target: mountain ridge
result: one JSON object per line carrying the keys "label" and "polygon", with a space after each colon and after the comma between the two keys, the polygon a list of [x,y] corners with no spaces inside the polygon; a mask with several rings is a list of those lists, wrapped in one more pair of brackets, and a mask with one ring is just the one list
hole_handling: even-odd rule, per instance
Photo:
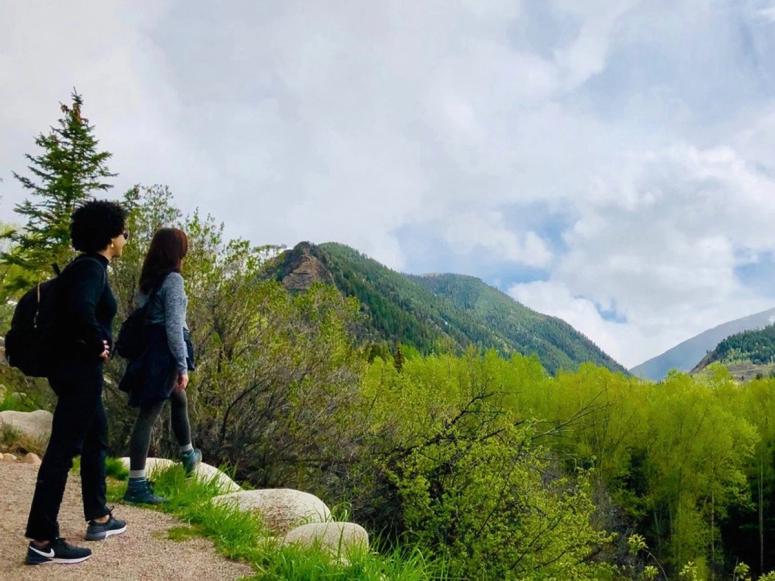
{"label": "mountain ridge", "polygon": [[768,325],[761,329],[741,332],[726,338],[722,341],[699,362],[691,372],[697,373],[714,363],[721,363],[727,366],[732,376],[742,380],[750,379],[754,377],[770,376],[775,368],[775,325]]}
{"label": "mountain ridge", "polygon": [[421,353],[444,352],[459,352],[471,346],[486,349],[492,348],[506,356],[512,353],[536,355],[549,372],[575,368],[588,361],[626,374],[625,369],[584,335],[562,320],[538,313],[519,303],[501,291],[488,285],[475,276],[450,273],[405,274],[392,270],[360,252],[342,244],[330,242],[317,245],[304,241],[276,257],[268,269],[270,276],[282,282],[290,291],[303,291],[316,281],[335,285],[342,294],[357,298],[368,322],[361,335],[367,342],[408,345]]}
{"label": "mountain ridge", "polygon": [[659,381],[663,379],[671,369],[688,372],[694,369],[706,355],[725,339],[738,333],[763,328],[775,320],[775,308],[773,308],[717,325],[682,342],[662,353],[630,369],[630,373],[641,378]]}

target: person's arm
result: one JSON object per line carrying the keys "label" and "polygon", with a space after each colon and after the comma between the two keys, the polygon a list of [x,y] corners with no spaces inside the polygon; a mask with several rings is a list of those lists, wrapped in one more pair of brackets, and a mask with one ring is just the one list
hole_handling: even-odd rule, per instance
{"label": "person's arm", "polygon": [[167,278],[164,285],[165,289],[163,296],[165,316],[165,327],[168,345],[176,365],[179,375],[187,375],[187,352],[184,339],[184,329],[187,303],[182,275],[172,272]]}
{"label": "person's arm", "polygon": [[96,318],[96,307],[103,293],[107,279],[105,268],[95,260],[83,259],[71,267],[69,291],[66,297],[69,309],[73,315],[76,338],[84,341],[87,352],[99,357],[105,350],[105,341],[109,340]]}

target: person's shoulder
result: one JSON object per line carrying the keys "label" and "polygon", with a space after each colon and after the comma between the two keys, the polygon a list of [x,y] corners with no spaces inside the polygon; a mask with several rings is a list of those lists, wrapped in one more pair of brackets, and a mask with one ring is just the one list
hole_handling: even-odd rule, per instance
{"label": "person's shoulder", "polygon": [[163,288],[169,289],[182,288],[184,284],[184,280],[181,274],[177,272],[170,272],[166,277],[162,285]]}
{"label": "person's shoulder", "polygon": [[83,275],[84,274],[92,273],[102,275],[105,270],[105,265],[96,258],[89,256],[80,256],[75,259],[67,266],[66,270]]}

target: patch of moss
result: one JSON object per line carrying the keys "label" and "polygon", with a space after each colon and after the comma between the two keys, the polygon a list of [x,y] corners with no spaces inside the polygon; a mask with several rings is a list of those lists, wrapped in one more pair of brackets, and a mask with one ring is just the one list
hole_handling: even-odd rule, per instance
{"label": "patch of moss", "polygon": [[176,542],[183,542],[198,537],[204,536],[201,527],[185,525],[183,526],[178,526],[170,528],[167,532],[167,538]]}

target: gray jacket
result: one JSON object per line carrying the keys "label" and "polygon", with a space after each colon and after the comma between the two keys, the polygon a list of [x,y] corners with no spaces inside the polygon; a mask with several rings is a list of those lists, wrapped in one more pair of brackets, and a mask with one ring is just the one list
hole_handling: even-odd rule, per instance
{"label": "gray jacket", "polygon": [[[184,279],[179,273],[173,272],[168,275],[155,295],[147,311],[146,320],[148,324],[164,324],[166,332],[168,345],[179,372],[187,374],[187,351],[184,338],[184,329],[187,330],[186,315],[188,301],[184,287]],[[140,291],[137,296],[137,306],[143,306],[148,300],[148,296]]]}

